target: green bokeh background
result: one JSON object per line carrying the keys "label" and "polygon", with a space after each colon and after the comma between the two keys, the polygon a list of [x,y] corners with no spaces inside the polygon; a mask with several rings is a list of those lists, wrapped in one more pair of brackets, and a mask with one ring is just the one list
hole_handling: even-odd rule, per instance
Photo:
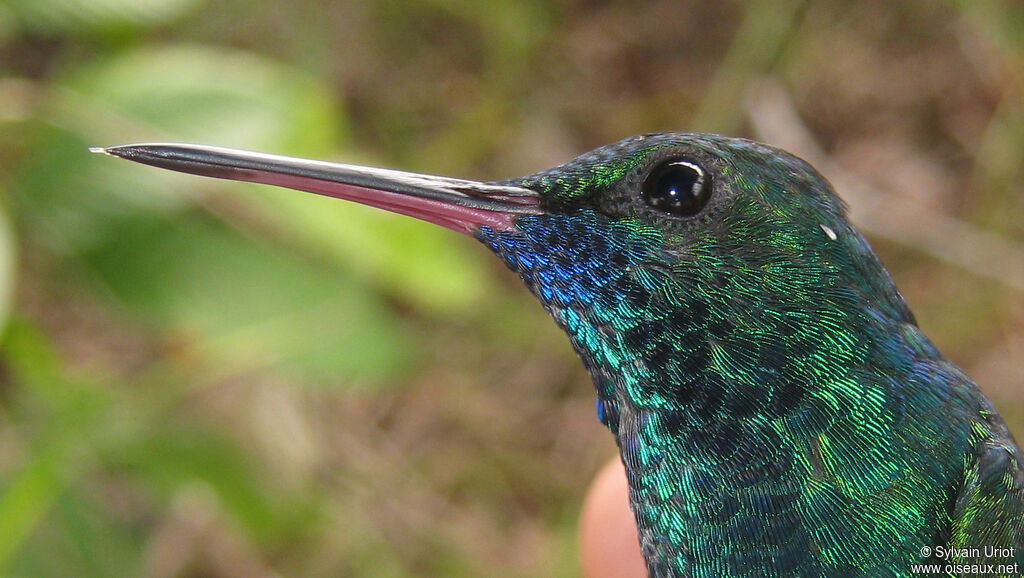
{"label": "green bokeh background", "polygon": [[1024,425],[1024,6],[1008,1],[722,2],[471,1],[3,0],[0,11],[0,576],[578,576],[576,521],[585,486],[603,462],[615,455],[614,443],[593,416],[593,389],[563,337],[512,275],[472,240],[410,219],[309,195],[176,175],[88,154],[87,146],[163,140],[189,141],[481,179],[505,178],[546,168],[600,144],[645,131],[705,130],[757,138],[802,153],[832,178],[894,275],[928,334],[981,384],[1021,438]]}

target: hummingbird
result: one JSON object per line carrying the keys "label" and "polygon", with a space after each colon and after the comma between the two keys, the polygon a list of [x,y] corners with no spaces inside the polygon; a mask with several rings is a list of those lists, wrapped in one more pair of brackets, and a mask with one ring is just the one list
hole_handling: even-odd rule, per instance
{"label": "hummingbird", "polygon": [[480,182],[186,144],[137,144],[93,150],[149,165],[204,176],[277,185],[353,201],[426,220],[476,238],[517,274],[567,336],[594,381],[598,419],[615,435],[625,469],[642,552],[651,577],[806,576],[1019,575],[1024,572],[1024,456],[1002,418],[974,381],[947,359],[922,332],[890,276],[866,240],[848,220],[846,208],[827,180],[806,162],[782,150],[748,140],[709,134],[666,133],[636,136],[596,149],[558,167],[515,179]]}

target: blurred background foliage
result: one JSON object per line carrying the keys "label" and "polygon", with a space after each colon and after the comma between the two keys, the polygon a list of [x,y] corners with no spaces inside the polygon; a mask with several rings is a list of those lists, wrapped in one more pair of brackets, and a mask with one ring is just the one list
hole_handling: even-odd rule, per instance
{"label": "blurred background foliage", "polygon": [[1022,438],[1024,429],[1024,6],[1015,1],[705,2],[390,0],[344,2],[241,0],[4,0],[0,10],[0,574],[23,576],[578,576],[574,527],[586,483],[615,447],[594,417],[592,387],[564,339],[513,277],[471,240],[412,220],[314,196],[176,175],[88,154],[87,146],[162,140],[190,141],[474,178],[498,179],[544,169],[600,144],[645,131],[706,130],[753,137],[792,149],[818,165],[839,187],[935,342],[979,381]]}

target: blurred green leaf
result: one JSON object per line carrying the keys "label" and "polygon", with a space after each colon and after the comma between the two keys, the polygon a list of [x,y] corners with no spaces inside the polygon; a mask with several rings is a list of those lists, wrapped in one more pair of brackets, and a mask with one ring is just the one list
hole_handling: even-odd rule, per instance
{"label": "blurred green leaf", "polygon": [[491,273],[491,256],[475,243],[454,232],[407,217],[356,204],[284,191],[270,191],[261,195],[267,206],[268,213],[276,215],[281,227],[322,252],[349,264],[366,279],[409,302],[440,315],[464,313],[485,305],[500,290]]}
{"label": "blurred green leaf", "polygon": [[99,158],[85,153],[89,144],[146,140],[179,140],[243,146],[256,149],[325,158],[341,124],[327,90],[308,78],[247,55],[195,46],[131,52],[114,59],[78,70],[66,79],[66,89],[53,94],[54,123],[63,129],[39,128],[37,154],[22,172],[19,187],[26,192],[23,217],[32,219],[32,229],[43,232],[42,242],[66,252],[88,250],[105,242],[120,224],[153,213],[172,214],[188,206],[187,195],[221,186],[239,195],[239,204],[262,207],[261,219],[270,220],[314,250],[355,268],[365,280],[427,310],[447,314],[479,307],[495,289],[483,251],[450,232],[402,218],[335,201],[279,191],[264,194],[260,205],[251,187],[231,186]]}
{"label": "blurred green leaf", "polygon": [[88,152],[88,147],[144,140],[181,140],[222,144],[239,144],[272,150],[296,150],[297,154],[322,154],[337,137],[341,122],[328,90],[305,75],[250,55],[211,47],[181,46],[134,51],[72,71],[62,82],[63,88],[53,90],[45,106],[47,123],[36,127],[31,153],[19,169],[15,186],[21,194],[19,216],[29,222],[29,230],[40,232],[38,241],[65,252],[85,250],[103,242],[118,224],[149,213],[169,214],[189,206],[188,191],[198,190],[196,178],[106,160]]}
{"label": "blurred green leaf", "polygon": [[16,551],[35,528],[65,487],[61,472],[67,459],[66,442],[37,450],[30,463],[23,468],[12,481],[0,488],[0,568],[5,568],[10,556]]}
{"label": "blurred green leaf", "polygon": [[276,150],[298,154],[321,154],[333,145],[344,125],[330,89],[311,76],[249,53],[210,46],[180,44],[128,51],[112,59],[77,68],[61,83],[69,92],[55,94],[59,123],[91,139],[121,143],[142,140],[169,139]]}
{"label": "blurred green leaf", "polygon": [[9,7],[23,27],[37,32],[50,33],[68,33],[75,34],[100,32],[127,27],[138,28],[163,24],[179,17],[202,4],[204,0],[7,0]]}
{"label": "blurred green leaf", "polygon": [[54,504],[80,472],[83,454],[81,443],[83,430],[89,430],[106,404],[104,393],[65,376],[59,359],[41,332],[30,323],[19,321],[11,324],[4,339],[3,358],[14,381],[26,387],[25,391],[12,407],[12,412],[35,417],[50,425],[38,433],[26,428],[20,441],[29,458],[9,479],[0,481],[0,570],[6,567],[11,557],[31,534]]}
{"label": "blurred green leaf", "polygon": [[323,150],[335,139],[339,122],[329,93],[309,78],[248,55],[198,46],[133,52],[74,72],[52,96],[53,125],[40,125],[36,131],[37,151],[22,168],[17,183],[21,216],[40,242],[69,255],[85,254],[102,282],[136,311],[196,342],[198,350],[239,367],[283,366],[320,378],[338,375],[382,379],[408,368],[408,340],[403,337],[391,313],[362,287],[283,254],[267,259],[268,245],[259,250],[236,234],[193,214],[174,227],[170,221],[192,204],[184,192],[210,182],[89,155],[87,145],[128,139],[128,132],[148,135],[137,140],[168,138],[218,143],[245,142],[256,148]]}
{"label": "blurred green leaf", "polygon": [[13,188],[19,193],[15,199],[22,228],[41,245],[59,253],[70,254],[89,250],[108,241],[118,225],[138,219],[173,214],[191,206],[187,196],[174,196],[165,187],[168,178],[178,180],[180,175],[158,176],[151,179],[141,178],[137,171],[119,172],[115,166],[88,152],[89,141],[78,134],[39,124],[35,131],[37,144],[32,155],[21,165]]}
{"label": "blurred green leaf", "polygon": [[[87,481],[96,471],[126,473],[144,477],[152,487],[162,490],[168,506],[181,489],[199,484],[212,487],[220,504],[249,536],[265,543],[286,539],[289,533],[300,531],[317,517],[315,511],[306,505],[309,495],[272,491],[266,480],[259,478],[236,443],[219,432],[191,421],[179,422],[160,400],[164,392],[138,388],[135,395],[113,395],[108,388],[88,378],[68,375],[46,339],[32,324],[18,320],[10,326],[2,354],[13,381],[24,387],[11,409],[22,425],[18,445],[27,459],[9,478],[0,478],[0,573],[26,575],[132,575],[137,574],[137,556],[143,547],[123,523],[111,528],[112,520],[97,515],[95,502],[105,497],[87,494],[93,489]],[[26,541],[61,555],[53,559],[17,556]],[[190,391],[186,388],[179,388],[175,400]],[[103,479],[101,484],[116,485],[115,480]]]}
{"label": "blurred green leaf", "polygon": [[175,223],[139,220],[119,229],[113,241],[103,248],[84,256],[85,260],[120,298],[137,312],[171,329],[186,346],[247,371],[276,366],[289,368],[320,379],[344,376],[366,379],[388,379],[408,369],[412,344],[383,303],[364,288],[324,264],[305,261],[290,252],[244,238],[206,216],[195,215]]}

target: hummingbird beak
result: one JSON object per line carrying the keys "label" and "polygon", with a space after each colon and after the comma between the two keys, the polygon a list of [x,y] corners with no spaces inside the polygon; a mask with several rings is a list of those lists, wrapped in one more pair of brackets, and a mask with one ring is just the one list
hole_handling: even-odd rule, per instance
{"label": "hummingbird beak", "polygon": [[332,163],[191,144],[133,144],[90,150],[161,168],[203,176],[276,185],[356,202],[411,216],[471,235],[484,225],[500,231],[510,229],[517,215],[542,213],[537,192],[519,186],[488,183],[352,165]]}

